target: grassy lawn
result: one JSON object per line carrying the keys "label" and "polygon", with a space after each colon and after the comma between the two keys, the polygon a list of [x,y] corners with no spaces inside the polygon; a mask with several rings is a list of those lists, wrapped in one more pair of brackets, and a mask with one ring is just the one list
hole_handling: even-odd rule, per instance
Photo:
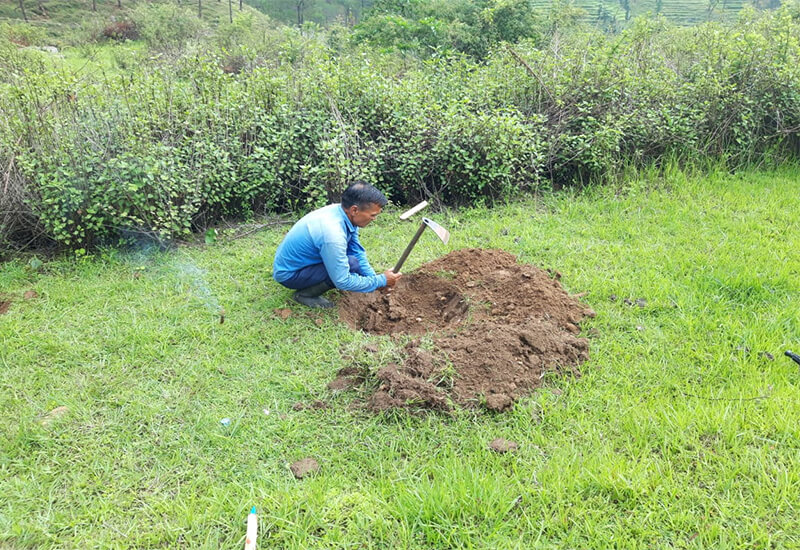
{"label": "grassy lawn", "polygon": [[[635,182],[622,189],[593,189],[578,195],[563,193],[509,206],[432,215],[453,233],[447,248],[432,238],[422,240],[408,261],[406,271],[453,249],[467,247],[503,248],[522,261],[562,272],[564,286],[596,310],[598,316],[582,325],[591,342],[591,357],[580,378],[556,378],[504,415],[465,410],[452,416],[396,414],[374,416],[350,407],[357,393],[332,394],[325,386],[345,363],[341,353],[383,339],[350,331],[330,312],[305,314],[270,277],[271,259],[287,226],[204,247],[185,247],[173,252],[105,252],[89,259],[51,261],[36,273],[21,261],[0,266],[0,290],[15,299],[0,323],[0,548],[242,548],[249,507],[259,507],[261,548],[800,548],[800,368],[783,355],[785,348],[800,351],[800,169],[691,179],[677,174],[660,183]],[[386,213],[362,237],[375,267],[392,266],[415,229]],[[317,475],[296,481],[287,465],[303,457],[315,457],[321,466]],[[486,447],[495,436],[517,441],[519,451],[499,456]],[[329,409],[294,411],[293,403],[328,400]],[[48,412],[61,405],[69,411],[42,424]],[[283,321],[272,310],[290,306],[295,314]],[[392,346],[382,342],[382,358],[388,360]],[[23,292],[33,289],[39,296],[24,301]],[[225,324],[219,324],[218,307],[227,311]]]}

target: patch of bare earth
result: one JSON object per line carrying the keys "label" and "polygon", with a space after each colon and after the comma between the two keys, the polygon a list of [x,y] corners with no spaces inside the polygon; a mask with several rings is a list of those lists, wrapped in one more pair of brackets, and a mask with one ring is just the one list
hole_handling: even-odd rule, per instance
{"label": "patch of bare earth", "polygon": [[290,469],[295,478],[301,479],[315,473],[319,470],[319,464],[314,458],[305,458],[290,464]]}
{"label": "patch of bare earth", "polygon": [[481,403],[489,409],[500,411],[510,408],[514,400],[527,394],[540,385],[545,372],[580,374],[577,367],[588,358],[588,340],[579,337],[579,324],[585,316],[594,317],[593,311],[566,292],[558,281],[542,270],[530,265],[518,264],[514,256],[501,250],[461,249],[440,258],[401,278],[395,287],[370,293],[345,293],[338,305],[340,318],[353,328],[376,334],[429,335],[434,345],[424,345],[420,337],[405,345],[405,362],[385,366],[378,371],[379,386],[367,405],[374,411],[414,406],[448,411],[455,405],[469,406]]}

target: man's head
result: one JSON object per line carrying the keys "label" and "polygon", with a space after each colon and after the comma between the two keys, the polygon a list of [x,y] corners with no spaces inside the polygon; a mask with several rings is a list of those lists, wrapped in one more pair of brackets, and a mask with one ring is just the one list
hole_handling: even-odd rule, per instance
{"label": "man's head", "polygon": [[388,202],[383,193],[373,186],[362,181],[357,181],[350,185],[344,192],[341,199],[341,205],[351,223],[357,227],[365,227],[374,220]]}

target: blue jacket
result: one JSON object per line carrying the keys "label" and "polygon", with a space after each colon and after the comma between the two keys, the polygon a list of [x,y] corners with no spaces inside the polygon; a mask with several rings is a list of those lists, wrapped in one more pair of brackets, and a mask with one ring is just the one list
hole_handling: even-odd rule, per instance
{"label": "blue jacket", "polygon": [[[273,265],[273,278],[278,282],[286,281],[296,272],[311,265],[323,263],[331,279],[337,288],[349,291],[370,292],[386,285],[386,278],[384,274],[377,275],[368,262],[365,250],[358,240],[358,228],[353,225],[340,204],[331,204],[308,214],[295,223],[277,249]],[[350,272],[347,255],[356,257],[365,276]]]}

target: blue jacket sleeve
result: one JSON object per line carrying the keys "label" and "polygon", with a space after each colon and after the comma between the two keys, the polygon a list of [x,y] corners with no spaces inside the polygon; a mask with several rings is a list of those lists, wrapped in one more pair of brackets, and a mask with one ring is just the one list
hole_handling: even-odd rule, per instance
{"label": "blue jacket sleeve", "polygon": [[[373,275],[364,277],[354,273],[350,273],[347,257],[348,243],[342,238],[333,238],[327,237],[320,247],[320,254],[329,276],[337,288],[348,291],[363,292],[371,292],[386,285],[386,278],[383,274],[374,276],[374,271],[370,268]],[[362,247],[362,254],[366,263],[366,258]],[[362,264],[360,257],[358,262]]]}
{"label": "blue jacket sleeve", "polygon": [[356,231],[347,247],[347,254],[355,256],[357,259],[362,272],[365,276],[375,276],[376,274],[374,270],[371,266],[367,258],[366,252],[359,240],[357,232]]}

